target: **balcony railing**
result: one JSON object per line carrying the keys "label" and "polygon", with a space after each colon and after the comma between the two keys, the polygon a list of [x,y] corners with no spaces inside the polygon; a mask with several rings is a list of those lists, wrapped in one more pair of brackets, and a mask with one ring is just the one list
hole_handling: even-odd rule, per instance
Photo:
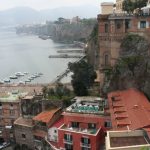
{"label": "balcony railing", "polygon": [[96,132],[99,130],[95,129],[83,129],[79,128],[67,127],[66,125],[62,126],[61,130],[62,129],[67,130],[71,132],[72,130],[72,132],[76,132],[77,134],[77,132],[83,134],[90,134],[94,135],[98,133]]}
{"label": "balcony railing", "polygon": [[69,144],[73,144],[73,141],[69,139],[64,139],[64,143]]}
{"label": "balcony railing", "polygon": [[84,143],[80,143],[81,148],[82,147],[91,148],[91,144]]}

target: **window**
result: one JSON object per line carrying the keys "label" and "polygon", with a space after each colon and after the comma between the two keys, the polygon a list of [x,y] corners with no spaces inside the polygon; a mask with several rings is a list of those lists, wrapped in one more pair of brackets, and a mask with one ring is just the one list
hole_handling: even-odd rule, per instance
{"label": "window", "polygon": [[54,133],[57,133],[57,130],[54,130]]}
{"label": "window", "polygon": [[81,143],[86,145],[87,143],[87,145],[90,144],[90,139],[87,137],[82,137],[81,139]]}
{"label": "window", "polygon": [[73,150],[73,145],[67,144],[65,144],[65,150]]}
{"label": "window", "polygon": [[90,148],[84,147],[82,147],[82,150],[90,150]]}
{"label": "window", "polygon": [[104,57],[104,65],[107,66],[108,64],[108,58],[109,60],[108,54],[105,54]]}
{"label": "window", "polygon": [[3,111],[4,110],[0,109],[0,115],[3,115]]}
{"label": "window", "polygon": [[72,127],[75,128],[79,128],[79,122],[72,122]]}
{"label": "window", "polygon": [[94,123],[89,123],[88,126],[89,129],[96,129],[96,124]]}
{"label": "window", "polygon": [[2,109],[2,103],[0,103],[0,109]]}
{"label": "window", "polygon": [[125,28],[127,29],[131,28],[131,24],[130,20],[126,20],[125,23]]}
{"label": "window", "polygon": [[26,135],[24,134],[22,134],[22,138],[25,139],[26,139]]}
{"label": "window", "polygon": [[119,29],[121,28],[121,23],[119,22],[116,23],[116,28]]}
{"label": "window", "polygon": [[140,28],[146,28],[146,21],[141,21],[140,24]]}
{"label": "window", "polygon": [[110,121],[106,121],[104,125],[105,127],[110,128],[112,126]]}
{"label": "window", "polygon": [[105,24],[105,33],[108,33],[108,24]]}
{"label": "window", "polygon": [[72,140],[72,135],[68,134],[64,134],[64,137],[65,141],[71,142]]}
{"label": "window", "polygon": [[14,110],[10,110],[10,116],[14,116],[15,113]]}

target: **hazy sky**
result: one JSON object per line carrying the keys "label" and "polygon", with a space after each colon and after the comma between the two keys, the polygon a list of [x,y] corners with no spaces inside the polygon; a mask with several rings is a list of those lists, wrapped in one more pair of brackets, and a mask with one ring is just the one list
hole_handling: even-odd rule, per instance
{"label": "hazy sky", "polygon": [[81,5],[90,4],[95,6],[99,6],[101,2],[107,1],[105,2],[112,1],[116,1],[114,0],[0,0],[0,10],[3,10],[8,9],[13,7],[22,6],[28,6],[38,10],[43,9],[48,9],[55,8],[63,6],[72,6]]}

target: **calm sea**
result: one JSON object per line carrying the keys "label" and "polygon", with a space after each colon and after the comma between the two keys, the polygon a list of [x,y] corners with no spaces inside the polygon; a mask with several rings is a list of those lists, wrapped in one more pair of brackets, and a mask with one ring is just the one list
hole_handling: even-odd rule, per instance
{"label": "calm sea", "polygon": [[[64,71],[67,67],[68,62],[73,62],[77,60],[75,59],[51,59],[47,57],[52,54],[57,54],[57,50],[68,48],[71,46],[67,45],[58,43],[54,43],[51,39],[45,40],[43,40],[34,35],[17,35],[14,28],[9,28],[4,27],[6,28],[0,28],[0,80],[2,80],[9,77],[10,76],[15,74],[15,72],[29,72],[29,75],[27,75],[17,80],[11,80],[11,82],[15,82],[24,81],[30,76],[35,73],[43,73],[43,76],[32,81],[32,83],[48,83],[54,80],[58,75]],[[64,82],[68,82],[70,79],[69,77],[63,80]]]}

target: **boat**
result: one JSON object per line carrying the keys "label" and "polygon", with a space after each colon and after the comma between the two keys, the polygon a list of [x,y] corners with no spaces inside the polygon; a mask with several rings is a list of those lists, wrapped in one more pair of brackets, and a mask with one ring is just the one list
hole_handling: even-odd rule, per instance
{"label": "boat", "polygon": [[6,83],[10,83],[10,79],[5,78],[3,81]]}
{"label": "boat", "polygon": [[4,84],[4,81],[0,80],[0,84]]}
{"label": "boat", "polygon": [[24,82],[23,81],[19,81],[19,84],[24,84]]}
{"label": "boat", "polygon": [[14,74],[19,77],[20,76],[24,76],[24,74],[20,72],[18,72]]}
{"label": "boat", "polygon": [[25,83],[30,82],[32,81],[28,79],[29,80],[25,80]]}
{"label": "boat", "polygon": [[30,74],[27,72],[22,73],[25,75]]}
{"label": "boat", "polygon": [[44,74],[42,73],[38,73],[39,76],[40,74],[40,76]]}
{"label": "boat", "polygon": [[19,78],[15,75],[16,76],[11,76],[8,78],[13,79],[17,79]]}

